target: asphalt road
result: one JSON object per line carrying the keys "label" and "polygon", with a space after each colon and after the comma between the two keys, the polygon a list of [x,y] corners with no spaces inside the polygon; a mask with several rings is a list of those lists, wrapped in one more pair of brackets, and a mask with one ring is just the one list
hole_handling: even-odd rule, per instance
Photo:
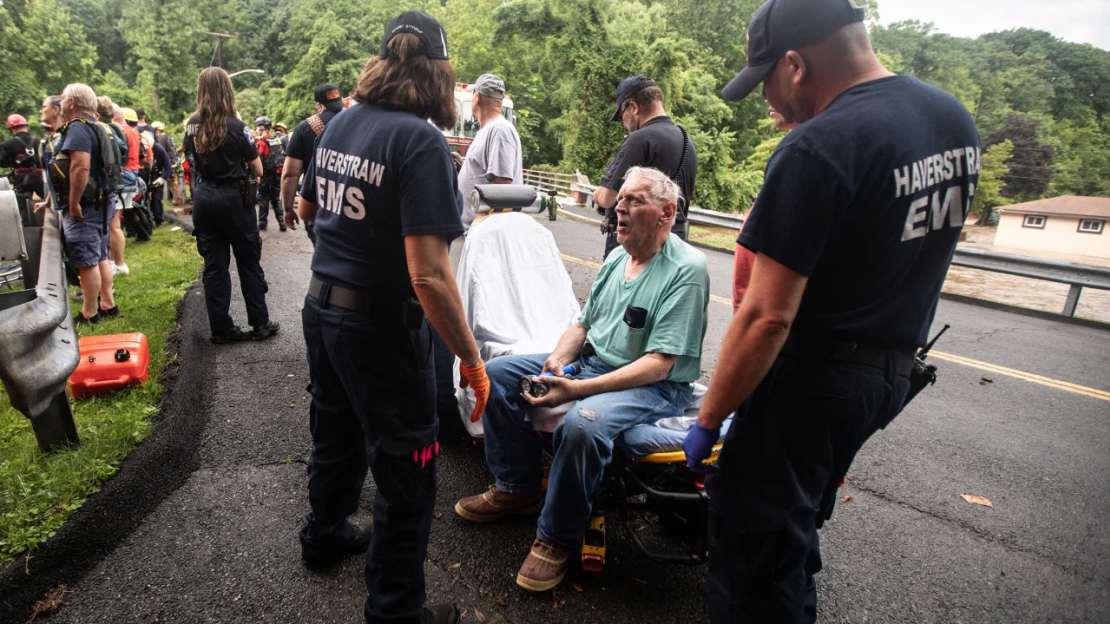
{"label": "asphalt road", "polygon": [[[818,576],[822,622],[1110,622],[1110,400],[1110,331],[944,300],[936,320],[953,326],[936,349],[941,381],[864,448],[853,467],[834,518],[821,533],[826,570]],[[0,605],[3,621],[26,621],[28,592],[66,582],[72,593],[51,622],[114,622],[359,622],[365,591],[358,559],[329,574],[304,571],[295,535],[307,506],[304,460],[309,447],[305,387],[307,375],[299,318],[311,249],[302,233],[267,232],[263,262],[271,287],[268,305],[283,331],[271,341],[216,347],[208,344],[202,292],[193,288],[181,310],[181,373],[164,406],[166,420],[107,486],[39,556],[0,573],[0,583],[21,577],[17,600]],[[455,499],[484,490],[491,480],[479,448],[446,447],[441,460],[437,513],[426,571],[431,602],[455,601],[469,622],[705,622],[706,568],[655,564],[642,558],[619,531],[611,537],[610,562],[600,576],[575,574],[556,591],[532,596],[514,586],[515,573],[529,547],[535,524],[525,521],[487,526],[467,524],[452,512]],[[580,299],[586,296],[603,243],[595,228],[579,222],[544,222],[555,234]],[[708,251],[713,295],[703,366],[709,378],[730,313],[731,255]],[[966,503],[961,493],[987,496],[994,508]],[[366,513],[374,485],[368,480],[361,513]],[[237,293],[232,315],[244,317]],[[180,385],[203,384],[204,393]]]}

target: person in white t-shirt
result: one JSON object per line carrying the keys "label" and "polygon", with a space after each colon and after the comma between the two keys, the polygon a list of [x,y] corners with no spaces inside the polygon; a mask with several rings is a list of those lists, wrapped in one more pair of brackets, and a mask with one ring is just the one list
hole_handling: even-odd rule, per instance
{"label": "person in white t-shirt", "polygon": [[[461,168],[458,175],[458,186],[465,205],[468,205],[470,194],[478,184],[523,184],[522,171],[522,154],[520,138],[514,126],[502,115],[502,104],[506,93],[504,81],[492,74],[482,74],[470,88],[474,91],[472,106],[473,115],[480,125],[480,129],[468,150],[465,159],[458,154],[452,154],[457,160],[461,160]],[[476,215],[470,210],[464,208],[462,216],[464,229],[468,230]]]}

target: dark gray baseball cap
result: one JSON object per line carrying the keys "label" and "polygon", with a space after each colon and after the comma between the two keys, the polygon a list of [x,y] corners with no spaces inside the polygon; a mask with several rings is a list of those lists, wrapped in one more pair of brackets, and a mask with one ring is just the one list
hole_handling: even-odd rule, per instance
{"label": "dark gray baseball cap", "polygon": [[407,33],[416,35],[423,42],[423,52],[428,59],[448,60],[447,46],[445,32],[440,22],[423,11],[410,10],[402,13],[392,19],[386,27],[381,44],[379,54],[380,58],[389,58],[390,54],[388,43],[395,35]]}
{"label": "dark gray baseball cap", "polygon": [[787,52],[817,42],[848,24],[863,21],[865,16],[864,8],[855,0],[769,0],[756,11],[748,27],[747,56],[747,65],[721,92],[725,100],[740,100],[753,91]]}

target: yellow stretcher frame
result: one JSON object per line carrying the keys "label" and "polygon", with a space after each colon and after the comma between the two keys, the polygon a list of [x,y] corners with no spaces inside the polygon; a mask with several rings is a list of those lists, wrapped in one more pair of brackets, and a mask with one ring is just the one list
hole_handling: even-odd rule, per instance
{"label": "yellow stretcher frame", "polygon": [[[686,463],[686,457],[683,451],[672,451],[674,452],[654,453],[635,459],[640,463],[657,464],[680,463]],[[706,464],[711,464],[716,462],[724,444],[716,444],[709,457],[702,462]]]}

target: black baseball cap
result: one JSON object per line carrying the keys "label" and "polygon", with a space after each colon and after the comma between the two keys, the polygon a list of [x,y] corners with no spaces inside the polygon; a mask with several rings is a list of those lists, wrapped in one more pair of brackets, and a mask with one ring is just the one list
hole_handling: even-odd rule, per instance
{"label": "black baseball cap", "polygon": [[636,93],[647,87],[656,86],[654,81],[644,76],[638,75],[634,75],[623,80],[618,86],[616,90],[616,109],[610,121],[621,121],[620,113],[622,107],[627,100]]}
{"label": "black baseball cap", "polygon": [[315,102],[321,104],[328,110],[336,112],[343,108],[342,96],[338,86],[330,83],[322,83],[316,87],[314,96]]}
{"label": "black baseball cap", "polygon": [[385,59],[391,55],[387,45],[395,35],[407,33],[417,35],[424,44],[424,54],[428,59],[443,60],[448,60],[445,32],[438,20],[422,11],[410,10],[402,13],[391,20],[386,27],[380,48],[379,57]]}
{"label": "black baseball cap", "polygon": [[739,100],[745,97],[757,87],[780,59],[789,51],[817,42],[846,25],[864,20],[864,10],[857,0],[769,0],[756,11],[749,25],[747,33],[747,65],[721,92],[725,100]]}

